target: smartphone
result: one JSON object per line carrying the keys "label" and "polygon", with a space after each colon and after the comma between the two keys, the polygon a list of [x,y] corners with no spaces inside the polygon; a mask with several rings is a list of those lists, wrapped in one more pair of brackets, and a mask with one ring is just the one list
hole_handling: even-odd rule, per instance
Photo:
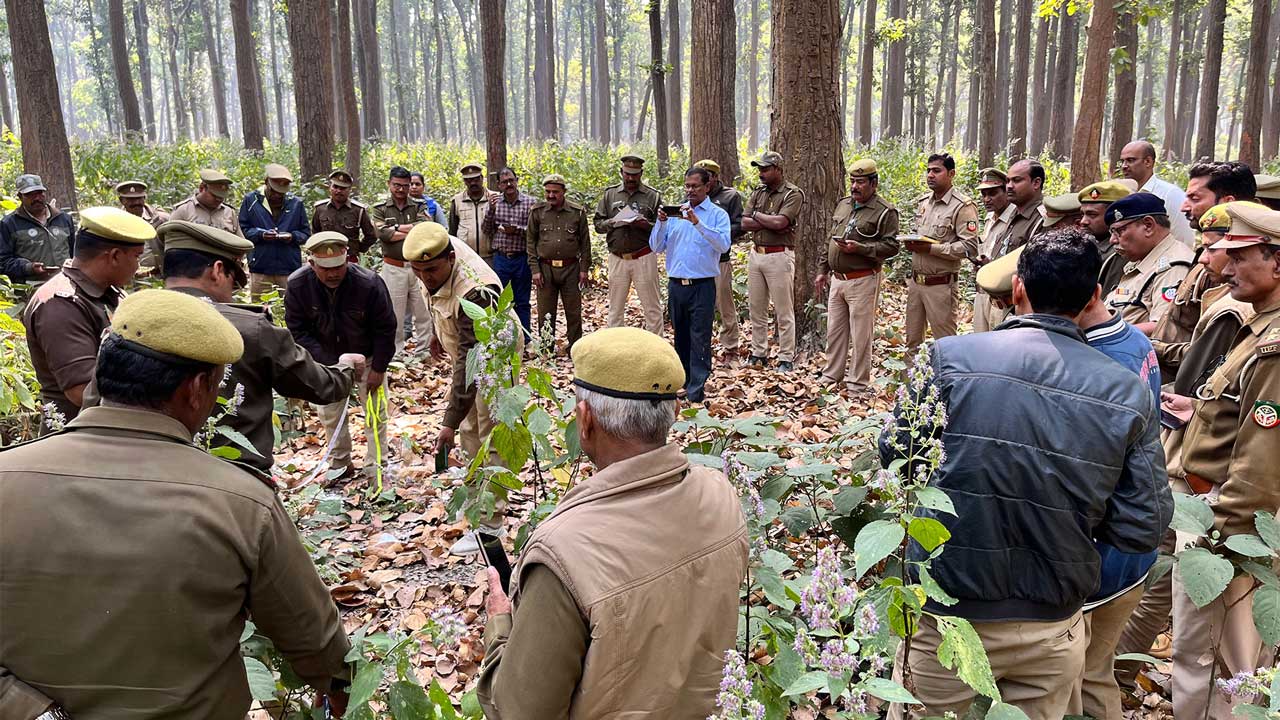
{"label": "smartphone", "polygon": [[449,449],[448,447],[443,447],[435,453],[435,473],[438,474],[444,472],[448,469]]}
{"label": "smartphone", "polygon": [[486,565],[494,568],[498,572],[504,593],[510,594],[510,587],[511,565],[499,538],[483,533],[479,533],[481,553]]}
{"label": "smartphone", "polygon": [[683,217],[682,206],[678,205],[663,205],[662,208],[663,212],[670,217]]}

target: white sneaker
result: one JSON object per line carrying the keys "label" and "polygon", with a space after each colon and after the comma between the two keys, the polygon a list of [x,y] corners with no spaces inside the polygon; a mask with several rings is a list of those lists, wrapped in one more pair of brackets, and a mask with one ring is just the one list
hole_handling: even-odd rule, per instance
{"label": "white sneaker", "polygon": [[482,533],[489,538],[505,538],[507,534],[505,528],[497,528],[483,527],[479,530],[468,532],[452,545],[449,551],[451,555],[460,556],[466,556],[480,553],[479,534]]}

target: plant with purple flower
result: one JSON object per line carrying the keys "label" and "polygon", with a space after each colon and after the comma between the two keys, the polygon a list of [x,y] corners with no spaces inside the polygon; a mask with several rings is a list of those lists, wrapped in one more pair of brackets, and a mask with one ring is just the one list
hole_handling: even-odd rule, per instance
{"label": "plant with purple flower", "polygon": [[718,712],[707,720],[764,720],[765,707],[757,700],[752,697],[753,684],[748,677],[745,662],[740,654],[732,649],[725,652],[725,662],[718,695],[716,701]]}

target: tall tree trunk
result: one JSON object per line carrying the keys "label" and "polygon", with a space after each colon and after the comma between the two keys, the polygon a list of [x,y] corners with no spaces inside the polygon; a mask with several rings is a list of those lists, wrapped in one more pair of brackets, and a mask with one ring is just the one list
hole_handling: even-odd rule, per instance
{"label": "tall tree trunk", "polygon": [[683,50],[681,39],[680,16],[678,0],[668,0],[667,21],[669,38],[668,63],[671,67],[669,75],[666,80],[669,133],[670,143],[676,147],[684,147],[684,141],[682,115],[683,109],[682,84],[682,69],[681,58]]}
{"label": "tall tree trunk", "polygon": [[659,175],[665,175],[669,168],[669,142],[668,131],[669,125],[665,79],[666,72],[663,63],[661,9],[661,0],[649,0],[648,8],[651,51],[650,55],[655,125],[655,142],[657,153]]}
{"label": "tall tree trunk", "polygon": [[366,69],[366,74],[361,89],[363,104],[365,111],[365,137],[372,139],[386,136],[386,112],[382,80],[383,71],[377,31],[377,0],[356,0],[362,9],[362,19],[357,29],[361,39],[361,56]]}
{"label": "tall tree trunk", "polygon": [[1260,142],[1264,109],[1267,93],[1269,58],[1266,51],[1270,29],[1271,11],[1271,0],[1253,0],[1253,9],[1248,57],[1249,70],[1244,102],[1239,161],[1256,168],[1261,166],[1261,153]]}
{"label": "tall tree trunk", "polygon": [[596,140],[608,146],[612,141],[610,112],[611,108],[610,97],[611,93],[609,72],[608,43],[606,20],[607,11],[606,0],[594,0],[594,58],[592,78],[593,84],[592,100],[596,119]]}
{"label": "tall tree trunk", "polygon": [[969,0],[971,11],[973,30],[970,48],[969,80],[967,94],[965,137],[964,147],[969,150],[975,150],[978,146],[979,122],[979,105],[981,93],[982,77],[980,69],[982,65],[982,20],[978,5],[985,0]]}
{"label": "tall tree trunk", "polygon": [[592,137],[589,125],[590,106],[588,98],[588,89],[589,85],[587,77],[588,68],[592,54],[588,41],[587,22],[585,17],[587,2],[578,4],[579,54],[579,102],[578,106],[579,124],[579,137],[584,140]]}
{"label": "tall tree trunk", "polygon": [[736,28],[734,0],[692,0],[690,8],[691,57],[700,59],[690,65],[690,87],[698,90],[690,93],[691,113],[689,149],[691,159],[711,158],[720,164],[722,178],[726,184],[733,184],[740,173],[737,149],[735,116]]}
{"label": "tall tree trunk", "polygon": [[[950,10],[951,0],[943,0],[939,9],[942,17],[942,22],[940,35],[941,41],[939,56],[939,70],[929,113],[929,127],[927,131],[930,137],[929,141],[937,146],[945,145],[949,138],[937,136],[936,130],[937,112],[932,108],[945,103],[945,88],[947,73],[947,58],[954,55],[952,48],[954,40],[953,34],[950,30],[950,22],[953,14]],[[846,94],[842,89],[842,97]]]}
{"label": "tall tree trunk", "polygon": [[174,6],[177,0],[162,0],[165,8],[168,40],[168,51],[167,55],[169,75],[172,81],[173,97],[172,113],[176,121],[177,139],[184,140],[193,139],[193,118],[189,118],[183,103],[186,96],[183,91],[179,69],[179,56],[180,26],[175,22],[174,13]]}
{"label": "tall tree trunk", "polygon": [[1143,75],[1139,96],[1142,100],[1136,134],[1145,138],[1152,136],[1152,124],[1154,103],[1154,74],[1155,52],[1160,36],[1160,23],[1158,17],[1147,21],[1147,38],[1146,51],[1142,61]]}
{"label": "tall tree trunk", "polygon": [[107,124],[109,133],[113,135],[117,134],[118,120],[116,111],[118,107],[115,101],[114,78],[109,77],[110,73],[107,67],[107,61],[103,59],[104,49],[99,32],[102,22],[96,10],[96,1],[90,0],[84,7],[84,21],[88,29],[91,52],[89,58],[92,71],[98,86],[98,95]]}
{"label": "tall tree trunk", "polygon": [[1047,143],[1048,151],[1057,158],[1066,158],[1070,152],[1070,144],[1067,136],[1071,131],[1070,119],[1073,114],[1074,90],[1074,74],[1073,70],[1078,32],[1076,16],[1063,9],[1059,17],[1059,34],[1057,60],[1054,76],[1054,92]]}
{"label": "tall tree trunk", "polygon": [[1179,75],[1180,57],[1185,10],[1183,6],[1184,0],[1174,0],[1170,14],[1170,32],[1169,49],[1166,64],[1165,86],[1162,94],[1163,100],[1163,144],[1165,160],[1171,159],[1176,153],[1178,132],[1177,100],[1180,94]]}
{"label": "tall tree trunk", "polygon": [[1031,64],[1031,25],[1033,21],[1033,13],[1032,0],[1017,0],[1017,23],[1013,63],[1014,67],[1010,98],[1011,102],[1007,145],[1009,156],[1015,158],[1025,155],[1027,148],[1028,125],[1027,120],[1028,74]]}
{"label": "tall tree trunk", "polygon": [[1199,89],[1203,42],[1206,30],[1208,7],[1198,9],[1188,7],[1187,16],[1184,20],[1183,47],[1181,54],[1178,107],[1177,142],[1176,158],[1190,159],[1194,132],[1196,99]]}
{"label": "tall tree trunk", "polygon": [[124,127],[127,132],[141,136],[143,130],[141,113],[129,63],[129,57],[123,0],[107,0],[110,51],[117,89],[122,104]]}
{"label": "tall tree trunk", "polygon": [[872,120],[872,109],[874,85],[874,57],[876,37],[876,22],[877,0],[866,0],[861,52],[859,62],[860,73],[859,92],[856,109],[856,135],[859,143],[864,146],[869,146],[873,141]]}
{"label": "tall tree trunk", "polygon": [[133,20],[135,40],[139,61],[139,78],[141,82],[143,114],[146,136],[149,141],[156,141],[157,128],[150,56],[149,24],[147,15],[146,0],[136,0],[133,13]]}
{"label": "tall tree trunk", "polygon": [[44,3],[33,0],[5,0],[12,56],[24,60],[15,64],[15,83],[20,123],[23,166],[40,172],[51,196],[60,206],[75,208],[77,204],[74,175],[60,101],[54,58]]}
{"label": "tall tree trunk", "polygon": [[[1100,180],[1100,149],[1112,44],[1115,37],[1117,20],[1114,0],[1095,0],[1087,32],[1087,42],[1078,118],[1074,128],[1071,158],[1071,189],[1076,190]],[[1128,111],[1132,123],[1132,101]]]}
{"label": "tall tree trunk", "polygon": [[1245,83],[1244,73],[1247,64],[1246,59],[1242,57],[1239,62],[1239,69],[1236,83],[1232,99],[1228,106],[1230,110],[1230,117],[1227,143],[1223,157],[1232,158],[1232,149],[1235,144],[1236,132],[1238,127],[1239,113],[1242,103],[1242,93]]}
{"label": "tall tree trunk", "polygon": [[1045,147],[1049,125],[1049,115],[1052,104],[1052,82],[1046,71],[1046,67],[1053,67],[1050,53],[1056,33],[1053,32],[1052,18],[1040,18],[1037,33],[1037,44],[1031,80],[1033,84],[1029,136],[1029,152],[1033,155],[1039,155]]}
{"label": "tall tree trunk", "polygon": [[995,144],[996,135],[995,128],[996,100],[996,39],[994,30],[995,26],[995,0],[978,0],[978,5],[982,30],[979,46],[981,51],[978,138],[978,160],[980,165],[985,167],[992,163],[996,151]]}
{"label": "tall tree trunk", "polygon": [[[959,60],[958,39],[954,39],[953,51],[946,57],[947,67],[947,76],[945,102],[943,108],[943,132],[939,144],[947,144],[955,139],[956,110],[958,91],[958,76]],[[958,35],[961,23],[961,14],[962,2],[956,1],[952,12],[955,16],[955,31],[952,35]]]}
{"label": "tall tree trunk", "polygon": [[[884,79],[883,106],[884,127],[883,132],[884,137],[900,137],[903,133],[903,110],[905,103],[906,38],[890,42],[886,50],[886,69],[887,75]],[[906,0],[889,0],[889,12],[891,20],[906,21]]]}
{"label": "tall tree trunk", "polygon": [[[811,281],[826,253],[828,224],[837,200],[845,194],[844,178],[843,141],[838,114],[838,56],[840,31],[839,0],[772,0],[771,56],[775,65],[772,86],[770,148],[780,153],[786,162],[787,179],[805,191],[806,200],[796,224],[796,258],[795,307],[804,309],[813,295]],[[814,313],[796,312],[797,336],[804,342],[814,334]]]}
{"label": "tall tree trunk", "polygon": [[[536,123],[534,115],[536,102],[533,90],[533,76],[532,47],[537,44],[536,39],[537,28],[534,19],[537,0],[525,0],[524,70],[524,113],[523,117],[524,139],[530,139],[536,136]],[[615,110],[617,101],[615,96],[614,101]]]}
{"label": "tall tree trunk", "polygon": [[535,135],[540,139],[551,139],[557,136],[554,99],[556,98],[555,77],[555,49],[552,13],[554,8],[554,0],[537,0],[537,7],[534,14],[535,32],[535,44],[534,55],[537,60],[533,68],[535,131]]}
{"label": "tall tree trunk", "polygon": [[[748,119],[747,146],[749,150],[754,150],[758,145],[760,136],[759,119],[759,65],[760,26],[757,17],[760,0],[747,0],[750,7],[750,55],[748,67]],[[876,0],[867,0],[869,4]]]}
{"label": "tall tree trunk", "polygon": [[1207,7],[1208,19],[1206,31],[1205,55],[1200,90],[1199,110],[1195,159],[1211,160],[1214,158],[1217,135],[1217,119],[1219,107],[1219,92],[1224,40],[1224,28],[1227,6],[1227,0],[1210,0]]}
{"label": "tall tree trunk", "polygon": [[360,119],[356,95],[352,40],[352,13],[351,4],[360,0],[337,0],[336,26],[337,32],[337,64],[333,67],[339,91],[340,120],[345,129],[346,152],[343,167],[354,178],[359,178],[361,171],[361,142]]}
{"label": "tall tree trunk", "polygon": [[643,98],[640,106],[638,118],[633,118],[632,123],[634,127],[634,142],[638,144],[644,140],[644,132],[652,88],[652,76],[645,82]]}
{"label": "tall tree trunk", "polygon": [[[1124,51],[1114,53],[1109,63],[1114,69],[1114,98],[1112,106],[1112,117],[1108,169],[1109,175],[1116,176],[1119,166],[1119,161],[1122,148],[1134,138],[1134,111],[1137,80],[1135,63],[1138,59],[1138,32],[1136,18],[1126,5],[1125,10],[1117,16],[1114,37],[1117,51]],[[1105,80],[1102,88],[1105,96]]]}
{"label": "tall tree trunk", "polygon": [[[433,4],[436,54],[435,92],[438,111],[440,134],[441,141],[447,142],[449,136],[443,94],[443,78],[445,74],[442,28],[442,15],[440,9],[441,0],[434,0]],[[448,74],[452,77],[453,73],[448,70]]]}
{"label": "tall tree trunk", "polygon": [[[1266,125],[1263,135],[1261,157],[1268,159],[1273,159],[1280,155],[1280,81],[1274,81],[1269,110],[1266,114]],[[1275,57],[1273,68],[1270,77],[1274,78],[1280,74],[1280,42],[1276,42],[1272,53]],[[1277,12],[1277,17],[1273,18],[1273,24],[1280,30],[1280,12]]]}
{"label": "tall tree trunk", "polygon": [[[484,73],[486,152],[487,164],[492,174],[507,165],[506,89],[501,65],[496,62],[485,63]],[[479,0],[479,21],[481,25],[481,43],[484,57],[491,58],[506,57],[505,25],[506,21],[506,0]]]}
{"label": "tall tree trunk", "polygon": [[206,52],[208,57],[211,87],[213,97],[218,134],[223,137],[230,137],[228,126],[224,74],[223,67],[214,26],[211,15],[209,2],[200,2]]}
{"label": "tall tree trunk", "polygon": [[334,121],[332,115],[332,103],[333,71],[330,53],[323,42],[317,42],[315,38],[329,38],[332,19],[328,0],[291,0],[288,9],[288,34],[293,60],[293,80],[298,130],[300,173],[303,182],[326,176],[331,170],[333,151]]}
{"label": "tall tree trunk", "polygon": [[1010,77],[1010,64],[1011,42],[1013,35],[1012,26],[1013,4],[1010,0],[999,0],[999,30],[997,36],[997,46],[994,115],[993,119],[994,145],[998,152],[1007,152],[1008,144]]}
{"label": "tall tree trunk", "polygon": [[[241,114],[242,134],[246,149],[262,151],[263,139],[267,132],[265,117],[262,113],[262,94],[255,42],[252,33],[249,0],[230,0],[231,19],[234,41],[238,92]],[[347,12],[346,25],[349,33],[350,19],[346,6],[347,0],[337,0],[343,6],[339,12]],[[354,107],[354,92],[350,99]]]}
{"label": "tall tree trunk", "polygon": [[569,82],[568,75],[571,57],[569,40],[571,28],[571,4],[565,1],[561,6],[562,15],[559,22],[561,43],[561,61],[559,65],[559,76],[557,80],[557,108],[558,128],[566,138],[568,134],[568,121],[565,109],[565,100]]}
{"label": "tall tree trunk", "polygon": [[15,124],[10,97],[7,63],[0,59],[0,114],[0,118],[3,122],[5,128],[16,133],[18,129]]}

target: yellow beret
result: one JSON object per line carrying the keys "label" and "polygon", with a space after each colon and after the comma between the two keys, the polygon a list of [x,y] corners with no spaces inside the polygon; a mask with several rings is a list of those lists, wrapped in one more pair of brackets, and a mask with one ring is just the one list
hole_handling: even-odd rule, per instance
{"label": "yellow beret", "polygon": [[405,238],[402,250],[405,260],[411,262],[427,262],[435,259],[444,254],[451,248],[450,237],[447,230],[436,222],[424,222],[415,225]]}
{"label": "yellow beret", "polygon": [[718,175],[722,170],[716,161],[709,159],[703,159],[694,164],[694,167],[701,168]]}
{"label": "yellow beret", "polygon": [[145,197],[149,186],[145,183],[137,180],[127,180],[119,183],[115,186],[115,191],[118,197],[123,198]]}
{"label": "yellow beret", "polygon": [[81,229],[110,242],[128,245],[141,245],[156,237],[156,230],[146,221],[120,208],[112,207],[91,207],[80,211],[80,225]]}
{"label": "yellow beret", "polygon": [[849,168],[849,175],[855,177],[867,177],[878,174],[878,168],[874,160],[863,158],[854,161]]}
{"label": "yellow beret", "polygon": [[1020,246],[1014,250],[988,263],[980,268],[976,276],[976,282],[983,291],[992,296],[1006,296],[1012,293],[1012,282],[1017,269],[1018,260],[1025,246]]}
{"label": "yellow beret", "polygon": [[210,302],[185,294],[167,290],[147,289],[130,295],[121,301],[112,318],[112,332],[132,344],[161,355],[215,365],[235,362],[243,355],[243,339],[233,325],[218,312]]}
{"label": "yellow beret", "polygon": [[563,175],[556,173],[545,176],[542,182],[543,186],[555,184],[559,185],[563,188],[567,188],[567,183]]}
{"label": "yellow beret", "polygon": [[1092,184],[1085,187],[1078,193],[1078,199],[1081,204],[1090,203],[1110,204],[1110,203],[1128,196],[1132,191],[1122,182],[1115,180],[1109,180]]}
{"label": "yellow beret", "polygon": [[1212,207],[1202,215],[1199,221],[1199,229],[1203,232],[1213,231],[1222,232],[1226,232],[1230,225],[1230,219],[1226,212],[1227,203],[1223,203]]}
{"label": "yellow beret", "polygon": [[303,247],[309,254],[316,265],[326,268],[334,268],[347,264],[347,249],[349,245],[349,239],[344,235],[336,231],[322,231],[311,236]]}
{"label": "yellow beret", "polygon": [[1260,244],[1280,245],[1280,212],[1259,204],[1250,202],[1234,202],[1226,204],[1226,212],[1232,221],[1224,239],[1214,245],[1215,249],[1234,249]]}
{"label": "yellow beret", "polygon": [[633,399],[668,400],[676,398],[685,381],[685,374],[679,357],[671,345],[660,337],[642,329],[631,327],[614,327],[587,334],[572,346],[571,355],[574,371],[574,385],[613,397]]}
{"label": "yellow beret", "polygon": [[980,179],[976,189],[980,190],[1002,188],[1006,187],[1007,177],[1006,173],[993,167],[980,170]]}

